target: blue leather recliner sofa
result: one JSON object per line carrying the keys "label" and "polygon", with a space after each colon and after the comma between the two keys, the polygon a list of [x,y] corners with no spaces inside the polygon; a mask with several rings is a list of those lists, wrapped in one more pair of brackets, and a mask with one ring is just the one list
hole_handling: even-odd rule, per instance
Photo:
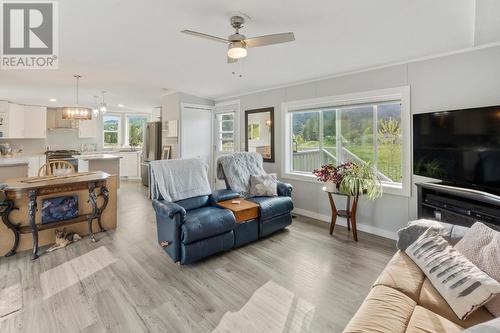
{"label": "blue leather recliner sofa", "polygon": [[291,213],[293,206],[291,195],[292,189],[291,185],[279,182],[278,187],[278,197],[253,197],[248,199],[260,205],[260,218],[242,223],[236,224],[233,213],[229,210],[218,207],[216,202],[238,198],[240,194],[227,189],[214,191],[211,195],[195,197],[174,202],[169,202],[162,200],[152,200],[156,215],[158,240],[163,249],[174,261],[183,264],[189,264],[211,255],[231,249],[251,242],[280,230],[291,224],[292,220]]}

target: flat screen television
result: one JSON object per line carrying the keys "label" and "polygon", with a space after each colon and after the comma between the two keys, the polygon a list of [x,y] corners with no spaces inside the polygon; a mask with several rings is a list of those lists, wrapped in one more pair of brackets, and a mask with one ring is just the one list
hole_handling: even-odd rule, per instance
{"label": "flat screen television", "polygon": [[487,107],[420,114],[413,115],[413,162],[414,174],[439,179],[446,183],[457,186],[473,188],[493,193],[500,194],[500,106]]}

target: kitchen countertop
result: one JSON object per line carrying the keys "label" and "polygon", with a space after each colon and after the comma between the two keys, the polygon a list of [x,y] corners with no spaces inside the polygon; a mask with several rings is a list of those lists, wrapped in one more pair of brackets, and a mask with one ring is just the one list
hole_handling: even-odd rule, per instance
{"label": "kitchen countertop", "polygon": [[79,160],[83,160],[87,161],[92,160],[101,160],[116,159],[120,159],[123,157],[110,154],[90,154],[86,155],[73,155],[74,158]]}
{"label": "kitchen countertop", "polygon": [[15,156],[17,157],[0,157],[0,167],[3,166],[13,166],[26,165],[29,163],[28,162],[27,158],[23,157],[19,157]]}

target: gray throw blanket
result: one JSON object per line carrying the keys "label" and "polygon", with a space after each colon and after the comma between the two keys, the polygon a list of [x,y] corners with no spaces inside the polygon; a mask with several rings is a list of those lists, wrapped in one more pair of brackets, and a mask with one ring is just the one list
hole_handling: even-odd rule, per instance
{"label": "gray throw blanket", "polygon": [[267,174],[263,168],[263,159],[261,154],[254,152],[238,152],[236,153],[220,156],[217,160],[217,175],[218,179],[224,179],[231,190],[245,195],[249,192],[250,182],[250,176],[255,175],[257,176]]}
{"label": "gray throw blanket", "polygon": [[151,168],[151,194],[153,199],[162,199],[171,202],[199,196],[212,194],[208,178],[208,167],[201,159],[190,159],[160,160],[150,162]]}

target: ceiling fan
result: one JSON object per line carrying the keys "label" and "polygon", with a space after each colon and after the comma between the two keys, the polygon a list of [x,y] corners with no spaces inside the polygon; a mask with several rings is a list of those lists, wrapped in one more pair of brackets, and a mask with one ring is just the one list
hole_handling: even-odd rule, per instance
{"label": "ceiling fan", "polygon": [[240,34],[239,31],[243,26],[246,20],[241,16],[232,16],[230,20],[230,24],[235,29],[235,33],[227,37],[227,39],[206,34],[190,30],[182,30],[181,32],[195,36],[227,44],[228,45],[227,58],[228,63],[236,62],[239,59],[247,56],[247,48],[251,48],[276,44],[294,41],[295,39],[293,32],[266,35],[247,39],[244,35]]}

